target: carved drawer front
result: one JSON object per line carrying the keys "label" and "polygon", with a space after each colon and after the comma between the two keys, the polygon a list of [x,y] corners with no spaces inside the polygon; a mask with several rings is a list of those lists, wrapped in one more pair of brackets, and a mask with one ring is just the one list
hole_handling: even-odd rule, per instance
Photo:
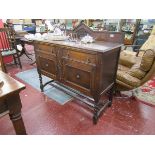
{"label": "carved drawer front", "polygon": [[38,44],[36,48],[36,49],[39,54],[43,54],[56,55],[56,51],[54,46],[50,45],[42,44]]}
{"label": "carved drawer front", "polygon": [[83,63],[90,64],[96,64],[96,54],[92,54],[90,53],[77,51],[69,50],[64,50],[63,56],[64,54],[64,56],[62,57],[67,58],[71,60]]}
{"label": "carved drawer front", "polygon": [[56,64],[55,60],[45,58],[41,57],[39,57],[39,63],[41,71],[45,73],[45,74],[52,75],[53,75],[54,78],[56,75]]}
{"label": "carved drawer front", "polygon": [[64,62],[63,67],[63,78],[62,78],[64,83],[82,92],[87,94],[88,95],[93,88],[94,82],[95,72],[95,68],[94,68],[91,66],[84,64],[80,64],[76,62],[68,61],[69,62]]}

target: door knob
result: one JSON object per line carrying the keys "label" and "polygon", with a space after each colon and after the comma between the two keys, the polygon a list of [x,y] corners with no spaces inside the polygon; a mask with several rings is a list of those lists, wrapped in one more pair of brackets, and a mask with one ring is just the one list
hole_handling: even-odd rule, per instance
{"label": "door knob", "polygon": [[80,75],[76,75],[76,78],[79,79],[80,77]]}

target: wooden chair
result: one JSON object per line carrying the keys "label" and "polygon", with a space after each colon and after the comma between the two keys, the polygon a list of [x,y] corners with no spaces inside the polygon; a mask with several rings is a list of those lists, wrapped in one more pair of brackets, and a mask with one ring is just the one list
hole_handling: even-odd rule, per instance
{"label": "wooden chair", "polygon": [[21,69],[22,67],[20,59],[20,51],[17,49],[15,37],[15,33],[13,29],[9,28],[0,28],[0,51],[2,55],[2,59],[3,57],[12,56],[13,56],[14,61],[17,66],[18,64]]}
{"label": "wooden chair", "polygon": [[2,58],[1,51],[0,54],[0,70],[4,72],[6,72],[6,69]]}

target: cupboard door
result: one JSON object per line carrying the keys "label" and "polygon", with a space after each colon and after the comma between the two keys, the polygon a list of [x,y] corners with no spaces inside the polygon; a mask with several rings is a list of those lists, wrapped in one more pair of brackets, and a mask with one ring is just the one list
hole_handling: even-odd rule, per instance
{"label": "cupboard door", "polygon": [[56,61],[53,59],[49,59],[42,57],[39,56],[38,58],[39,62],[38,60],[39,64],[39,68],[41,71],[41,73],[53,79],[56,79],[57,70],[56,67]]}
{"label": "cupboard door", "polygon": [[62,68],[63,66],[62,82],[67,85],[73,88],[78,90],[83,93],[90,96],[91,92],[94,88],[95,80],[95,67],[93,66],[80,63],[64,59]]}

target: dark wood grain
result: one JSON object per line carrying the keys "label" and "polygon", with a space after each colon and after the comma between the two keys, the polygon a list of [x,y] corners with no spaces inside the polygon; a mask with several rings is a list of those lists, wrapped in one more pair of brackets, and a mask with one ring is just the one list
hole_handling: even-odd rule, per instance
{"label": "dark wood grain", "polygon": [[[34,41],[36,58],[37,66],[38,71],[40,80],[40,87],[43,92],[44,85],[42,79],[42,74],[47,76],[51,78],[69,88],[75,89],[84,95],[94,100],[94,104],[93,108],[94,112],[94,116],[93,119],[95,124],[99,117],[105,108],[109,105],[111,105],[114,85],[115,85],[115,77],[117,69],[118,62],[120,50],[122,44],[118,43],[106,42],[105,41],[88,44],[84,44],[66,41],[49,41],[45,40],[43,41]],[[101,100],[101,97],[107,93],[107,91],[109,96],[107,100]]]}
{"label": "dark wood grain", "polygon": [[24,85],[16,80],[12,78],[6,74],[4,72],[0,71],[0,79],[4,82],[2,86],[0,88],[0,112],[6,114],[6,111],[8,111],[8,113],[13,124],[16,134],[26,134],[26,132],[25,128],[21,114],[21,110],[22,106],[19,94],[21,90],[25,89],[25,85]]}
{"label": "dark wood grain", "polygon": [[[48,76],[54,80],[52,80],[59,84],[54,86],[61,89],[58,85],[61,85],[64,87],[63,92],[65,89],[67,94],[74,95],[71,92],[77,93],[80,96],[73,96],[82,101],[92,108],[94,112],[93,121],[96,124],[99,117],[103,112],[106,108],[112,104],[113,93],[115,85],[118,62],[120,51],[124,37],[124,34],[120,32],[94,31],[87,26],[81,22],[73,31],[67,31],[67,34],[71,33],[78,37],[78,39],[88,34],[96,39],[94,43],[84,44],[79,41],[75,42],[67,41],[54,41],[50,40],[34,41],[37,69],[39,74],[40,86],[42,92],[47,83],[44,84],[42,80],[42,75]],[[102,99],[103,96],[107,97],[107,99]],[[86,101],[87,99],[92,102],[93,99],[93,103]]]}
{"label": "dark wood grain", "polygon": [[[77,33],[77,35],[79,38],[84,36],[88,34],[94,38],[96,39],[94,40],[101,41],[111,42],[115,43],[113,42],[118,43],[123,43],[124,37],[124,33],[120,32],[104,31],[95,31],[93,30],[85,24],[84,23],[80,23],[80,24],[72,30],[74,31],[72,32]],[[70,30],[68,33],[72,33]]]}

